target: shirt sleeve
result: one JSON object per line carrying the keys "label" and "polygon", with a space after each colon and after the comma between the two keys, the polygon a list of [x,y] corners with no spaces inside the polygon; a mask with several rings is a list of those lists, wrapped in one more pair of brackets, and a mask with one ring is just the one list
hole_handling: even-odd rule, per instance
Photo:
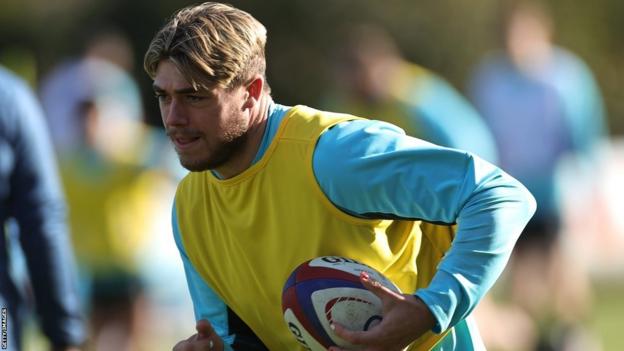
{"label": "shirt sleeve", "polygon": [[451,247],[439,265],[431,283],[427,288],[417,291],[416,295],[426,303],[437,320],[434,332],[441,332],[455,325],[469,314],[502,272],[518,237],[535,210],[535,201],[525,187],[498,168],[470,153],[459,150],[440,147],[405,135],[398,127],[379,121],[357,120],[338,124],[321,136],[315,149],[313,167],[317,181],[328,198],[340,209],[355,216],[406,219],[418,219],[426,221],[457,224],[456,235]]}
{"label": "shirt sleeve", "polygon": [[575,151],[586,157],[591,157],[597,143],[607,135],[607,129],[604,105],[599,87],[589,67],[576,56],[560,49],[556,52],[561,63],[556,75],[555,83],[565,110],[564,116],[567,122]]}
{"label": "shirt sleeve", "polygon": [[32,91],[23,82],[16,80],[7,81],[10,87],[10,101],[2,105],[5,122],[10,121],[6,127],[12,130],[11,146],[15,153],[14,168],[10,177],[11,195],[9,199],[10,216],[15,218],[19,226],[19,240],[23,250],[36,303],[36,311],[40,319],[43,332],[54,346],[80,345],[85,339],[85,328],[83,322],[77,293],[75,264],[66,223],[67,211],[52,147],[41,108]]}
{"label": "shirt sleeve", "polygon": [[209,286],[196,270],[192,264],[185,251],[182,241],[177,219],[175,203],[174,202],[172,214],[172,223],[174,239],[181,256],[188,286],[193,305],[196,321],[203,320],[208,320],[217,334],[223,339],[226,351],[232,350],[232,345],[236,336],[229,334],[227,306]]}

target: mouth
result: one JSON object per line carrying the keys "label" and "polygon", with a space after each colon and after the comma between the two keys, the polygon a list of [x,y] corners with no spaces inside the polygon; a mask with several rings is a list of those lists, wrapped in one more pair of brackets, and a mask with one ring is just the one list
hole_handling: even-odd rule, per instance
{"label": "mouth", "polygon": [[176,136],[171,136],[171,139],[177,151],[183,151],[187,150],[191,148],[196,144],[197,144],[201,137],[197,136],[185,136],[180,135]]}

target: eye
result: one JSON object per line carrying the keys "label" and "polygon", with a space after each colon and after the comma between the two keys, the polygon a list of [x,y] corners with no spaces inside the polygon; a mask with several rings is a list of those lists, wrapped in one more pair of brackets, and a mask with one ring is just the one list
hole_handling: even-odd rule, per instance
{"label": "eye", "polygon": [[165,102],[168,97],[166,94],[161,93],[157,92],[158,93],[154,93],[155,98],[160,102]]}
{"label": "eye", "polygon": [[185,95],[185,98],[188,102],[193,103],[199,102],[204,100],[207,97],[196,95]]}

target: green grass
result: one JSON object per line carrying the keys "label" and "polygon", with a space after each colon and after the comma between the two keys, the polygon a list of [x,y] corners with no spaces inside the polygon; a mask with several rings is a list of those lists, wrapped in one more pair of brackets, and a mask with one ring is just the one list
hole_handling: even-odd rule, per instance
{"label": "green grass", "polygon": [[595,295],[593,317],[592,325],[595,332],[602,342],[604,351],[615,351],[624,350],[624,282],[597,282],[594,291]]}

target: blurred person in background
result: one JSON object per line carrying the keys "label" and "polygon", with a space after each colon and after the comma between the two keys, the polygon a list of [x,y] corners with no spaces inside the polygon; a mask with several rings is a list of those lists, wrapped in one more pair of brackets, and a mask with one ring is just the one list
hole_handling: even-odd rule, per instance
{"label": "blurred person in background", "polygon": [[151,127],[145,124],[143,105],[138,85],[130,73],[134,64],[134,54],[132,46],[123,32],[111,28],[96,30],[87,40],[81,56],[64,60],[43,78],[39,92],[44,110],[49,121],[53,141],[58,154],[71,152],[82,144],[83,132],[76,121],[82,120],[80,105],[86,101],[90,101],[102,117],[96,121],[102,125],[94,126],[92,140],[100,150],[112,158],[129,163],[137,163],[149,168],[158,169],[179,180],[185,173],[178,163],[175,153],[162,129]]}
{"label": "blurred person in background", "polygon": [[[67,59],[42,78],[40,93],[42,104],[48,118],[54,144],[59,154],[72,151],[76,146],[81,144],[82,132],[77,121],[82,119],[80,105],[86,101],[92,101],[104,117],[100,122],[107,125],[96,127],[94,136],[100,148],[118,159],[134,162],[140,149],[133,150],[138,144],[133,138],[145,126],[141,123],[143,118],[143,106],[138,86],[127,70],[131,67],[134,55],[129,42],[122,33],[114,30],[103,30],[96,33],[86,41],[84,51],[80,57]],[[109,142],[114,139],[115,143]]]}
{"label": "blurred person in background", "polygon": [[[56,162],[41,108],[33,93],[25,83],[7,70],[0,66],[0,306],[3,311],[3,331],[8,333],[6,340],[2,338],[2,348],[13,351],[20,350],[23,322],[26,316],[29,298],[34,298],[34,307],[43,331],[50,343],[51,350],[77,350],[86,337],[77,293],[74,260],[66,225],[66,205],[58,177]],[[11,275],[12,264],[18,248],[17,240],[25,258],[28,273],[29,287],[20,286]],[[7,223],[11,218],[17,223],[17,233],[12,229],[16,228]],[[23,292],[30,292],[33,296],[24,296]]]}
{"label": "blurred person in background", "polygon": [[496,148],[492,135],[475,109],[460,93],[441,77],[421,66],[406,60],[402,55],[393,38],[380,27],[360,24],[347,27],[345,38],[335,50],[336,64],[334,71],[336,89],[326,96],[325,101],[326,107],[392,123],[402,128],[408,135],[423,139],[436,144],[470,151],[491,162],[495,162],[497,158]]}
{"label": "blurred person in background", "polygon": [[[574,54],[552,43],[553,23],[541,3],[530,1],[510,2],[503,17],[504,51],[489,54],[476,69],[470,85],[470,93],[475,105],[492,131],[498,147],[500,166],[525,184],[537,200],[537,211],[520,238],[509,272],[511,302],[522,309],[533,322],[537,334],[534,350],[568,350],[583,334],[580,327],[589,310],[591,301],[588,277],[576,262],[563,254],[561,247],[561,211],[556,174],[562,160],[570,154],[592,163],[595,146],[606,134],[604,109],[599,89],[589,68]],[[570,189],[577,192],[583,189]]]}
{"label": "blurred person in background", "polygon": [[138,266],[136,254],[147,236],[143,226],[150,221],[142,211],[148,211],[143,200],[145,190],[141,183],[143,169],[135,164],[115,160],[98,148],[97,129],[103,117],[93,101],[84,101],[76,107],[82,117],[75,122],[81,129],[82,142],[71,151],[61,154],[60,159],[61,174],[70,210],[71,229],[77,233],[73,238],[80,270],[91,327],[91,339],[89,343],[94,350],[137,350],[136,326],[145,308],[143,298],[143,285]]}
{"label": "blurred person in background", "polygon": [[[151,349],[177,327],[169,326],[165,332],[160,332],[161,323],[152,319],[152,308],[161,308],[151,299],[163,291],[146,291],[146,283],[151,288],[157,288],[157,280],[162,284],[172,284],[172,274],[161,274],[172,270],[163,261],[153,262],[145,252],[156,248],[157,235],[166,225],[156,228],[155,223],[169,215],[169,208],[161,205],[164,196],[171,196],[176,170],[165,163],[167,153],[174,156],[163,132],[147,126],[143,121],[142,103],[137,84],[127,70],[132,63],[133,52],[124,36],[118,31],[98,33],[88,41],[83,56],[62,63],[43,79],[41,94],[50,123],[54,128],[63,184],[66,190],[71,228],[76,234],[73,239],[80,268],[81,286],[89,317],[91,330],[88,348],[95,350],[132,350]],[[156,334],[159,338],[146,338]],[[157,279],[155,270],[161,273]]]}

